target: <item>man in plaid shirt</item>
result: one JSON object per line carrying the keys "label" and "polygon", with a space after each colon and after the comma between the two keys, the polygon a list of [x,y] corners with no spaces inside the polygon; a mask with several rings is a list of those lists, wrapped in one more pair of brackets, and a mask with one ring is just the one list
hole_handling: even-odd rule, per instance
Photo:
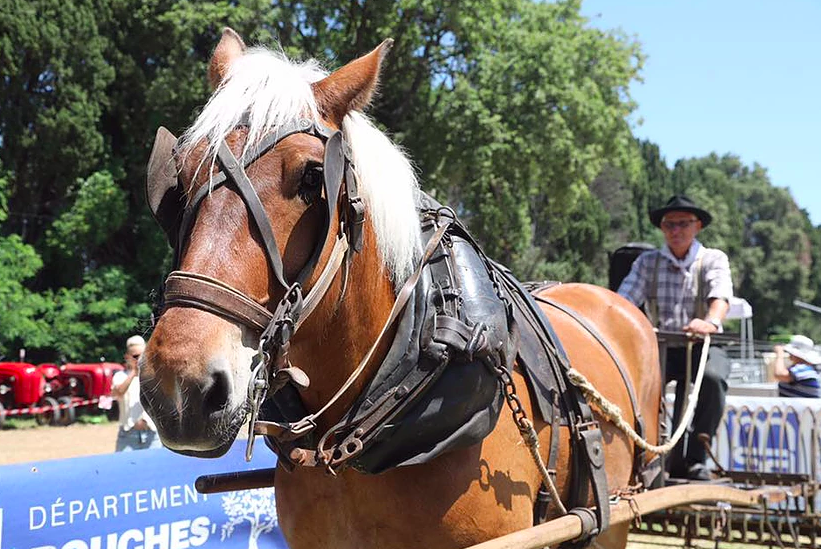
{"label": "man in plaid shirt", "polygon": [[[729,262],[726,254],[720,250],[704,247],[695,236],[712,221],[712,216],[684,195],[675,195],[663,207],[650,212],[650,221],[662,230],[666,243],[661,249],[644,252],[634,262],[630,272],[618,288],[617,292],[639,307],[643,307],[652,324],[661,331],[686,332],[697,335],[713,334],[721,331],[733,292]],[[683,437],[669,459],[671,476],[699,480],[710,480],[710,475],[706,465],[706,450],[697,436],[702,433],[714,436],[724,410],[729,364],[725,352],[716,346],[711,346],[689,437]],[[686,346],[667,348],[666,381],[677,380],[673,425],[678,425],[683,409],[686,367]],[[693,347],[691,375],[694,380],[702,349],[700,342]]]}

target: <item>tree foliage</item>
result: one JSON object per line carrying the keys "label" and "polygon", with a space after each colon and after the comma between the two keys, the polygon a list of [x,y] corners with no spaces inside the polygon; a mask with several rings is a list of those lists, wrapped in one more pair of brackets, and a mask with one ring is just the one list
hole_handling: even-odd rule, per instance
{"label": "tree foliage", "polygon": [[[638,155],[626,119],[636,105],[629,99],[628,86],[637,75],[642,59],[637,45],[617,35],[590,28],[578,12],[578,3],[523,3],[517,16],[484,37],[465,70],[434,90],[440,104],[431,127],[444,137],[425,139],[430,146],[421,153],[429,168],[427,176],[431,186],[440,190],[458,206],[479,238],[486,242],[491,253],[527,277],[565,276],[573,279],[591,275],[583,268],[595,259],[587,253],[600,247],[608,224],[604,210],[590,193],[589,185],[606,164],[616,166],[632,177],[639,168]],[[582,244],[573,248],[566,245],[571,241]]]}

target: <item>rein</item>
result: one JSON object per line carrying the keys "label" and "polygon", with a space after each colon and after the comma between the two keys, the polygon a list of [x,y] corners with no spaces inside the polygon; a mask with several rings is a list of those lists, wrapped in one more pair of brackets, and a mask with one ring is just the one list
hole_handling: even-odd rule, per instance
{"label": "rein", "polygon": [[[193,272],[174,270],[168,275],[163,288],[163,310],[173,307],[193,307],[237,322],[260,334],[258,351],[251,366],[252,374],[248,390],[250,418],[246,460],[250,461],[253,452],[254,430],[260,407],[269,392],[275,392],[290,382],[298,388],[306,389],[311,381],[302,370],[291,365],[288,356],[291,337],[316,308],[344,263],[346,279],[352,251],[361,251],[364,216],[364,204],[358,194],[357,183],[350,152],[341,131],[333,131],[306,118],[301,118],[262,139],[252,151],[238,160],[223,137],[215,155],[222,169],[210,182],[199,189],[186,207],[175,233],[174,265],[178,266],[201,205],[214,189],[225,185],[241,197],[260,234],[267,261],[275,280],[286,291],[273,312],[241,291],[220,280]],[[298,133],[303,133],[317,137],[324,142],[323,184],[326,208],[324,228],[311,255],[294,282],[288,282],[272,227],[260,198],[245,169],[284,139]],[[339,231],[329,259],[307,296],[303,296],[302,284],[315,272],[322,251],[329,237],[338,202],[344,193],[348,206],[341,211]],[[307,417],[291,433],[301,435],[310,431],[313,424]],[[327,409],[354,380],[350,380],[321,411]],[[175,154],[176,144],[167,154],[169,159]]]}

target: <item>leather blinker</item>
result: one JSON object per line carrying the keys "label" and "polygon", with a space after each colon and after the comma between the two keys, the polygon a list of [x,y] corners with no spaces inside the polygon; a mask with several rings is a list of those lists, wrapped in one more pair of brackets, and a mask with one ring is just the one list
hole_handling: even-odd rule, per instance
{"label": "leather blinker", "polygon": [[323,173],[324,171],[326,197],[329,202],[328,206],[329,220],[331,223],[336,211],[338,197],[345,170],[344,143],[343,135],[341,131],[335,131],[325,144],[325,152],[323,166]]}
{"label": "leather blinker", "polygon": [[157,131],[154,143],[147,167],[147,174],[145,190],[146,198],[153,217],[164,231],[171,246],[175,249],[184,207],[184,193],[178,180],[176,164],[174,160],[174,149],[177,139],[169,130],[161,126]]}

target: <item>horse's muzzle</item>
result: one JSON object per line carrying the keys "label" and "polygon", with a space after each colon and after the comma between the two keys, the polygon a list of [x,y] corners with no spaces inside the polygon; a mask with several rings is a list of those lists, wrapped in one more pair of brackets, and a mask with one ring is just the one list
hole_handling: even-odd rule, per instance
{"label": "horse's muzzle", "polygon": [[220,361],[216,361],[201,380],[185,380],[177,377],[169,394],[157,378],[145,374],[141,376],[141,401],[146,411],[154,421],[164,445],[175,452],[191,455],[214,457],[224,454],[234,440],[247,414],[247,404],[245,400],[238,406],[231,405],[232,383],[229,370]]}

